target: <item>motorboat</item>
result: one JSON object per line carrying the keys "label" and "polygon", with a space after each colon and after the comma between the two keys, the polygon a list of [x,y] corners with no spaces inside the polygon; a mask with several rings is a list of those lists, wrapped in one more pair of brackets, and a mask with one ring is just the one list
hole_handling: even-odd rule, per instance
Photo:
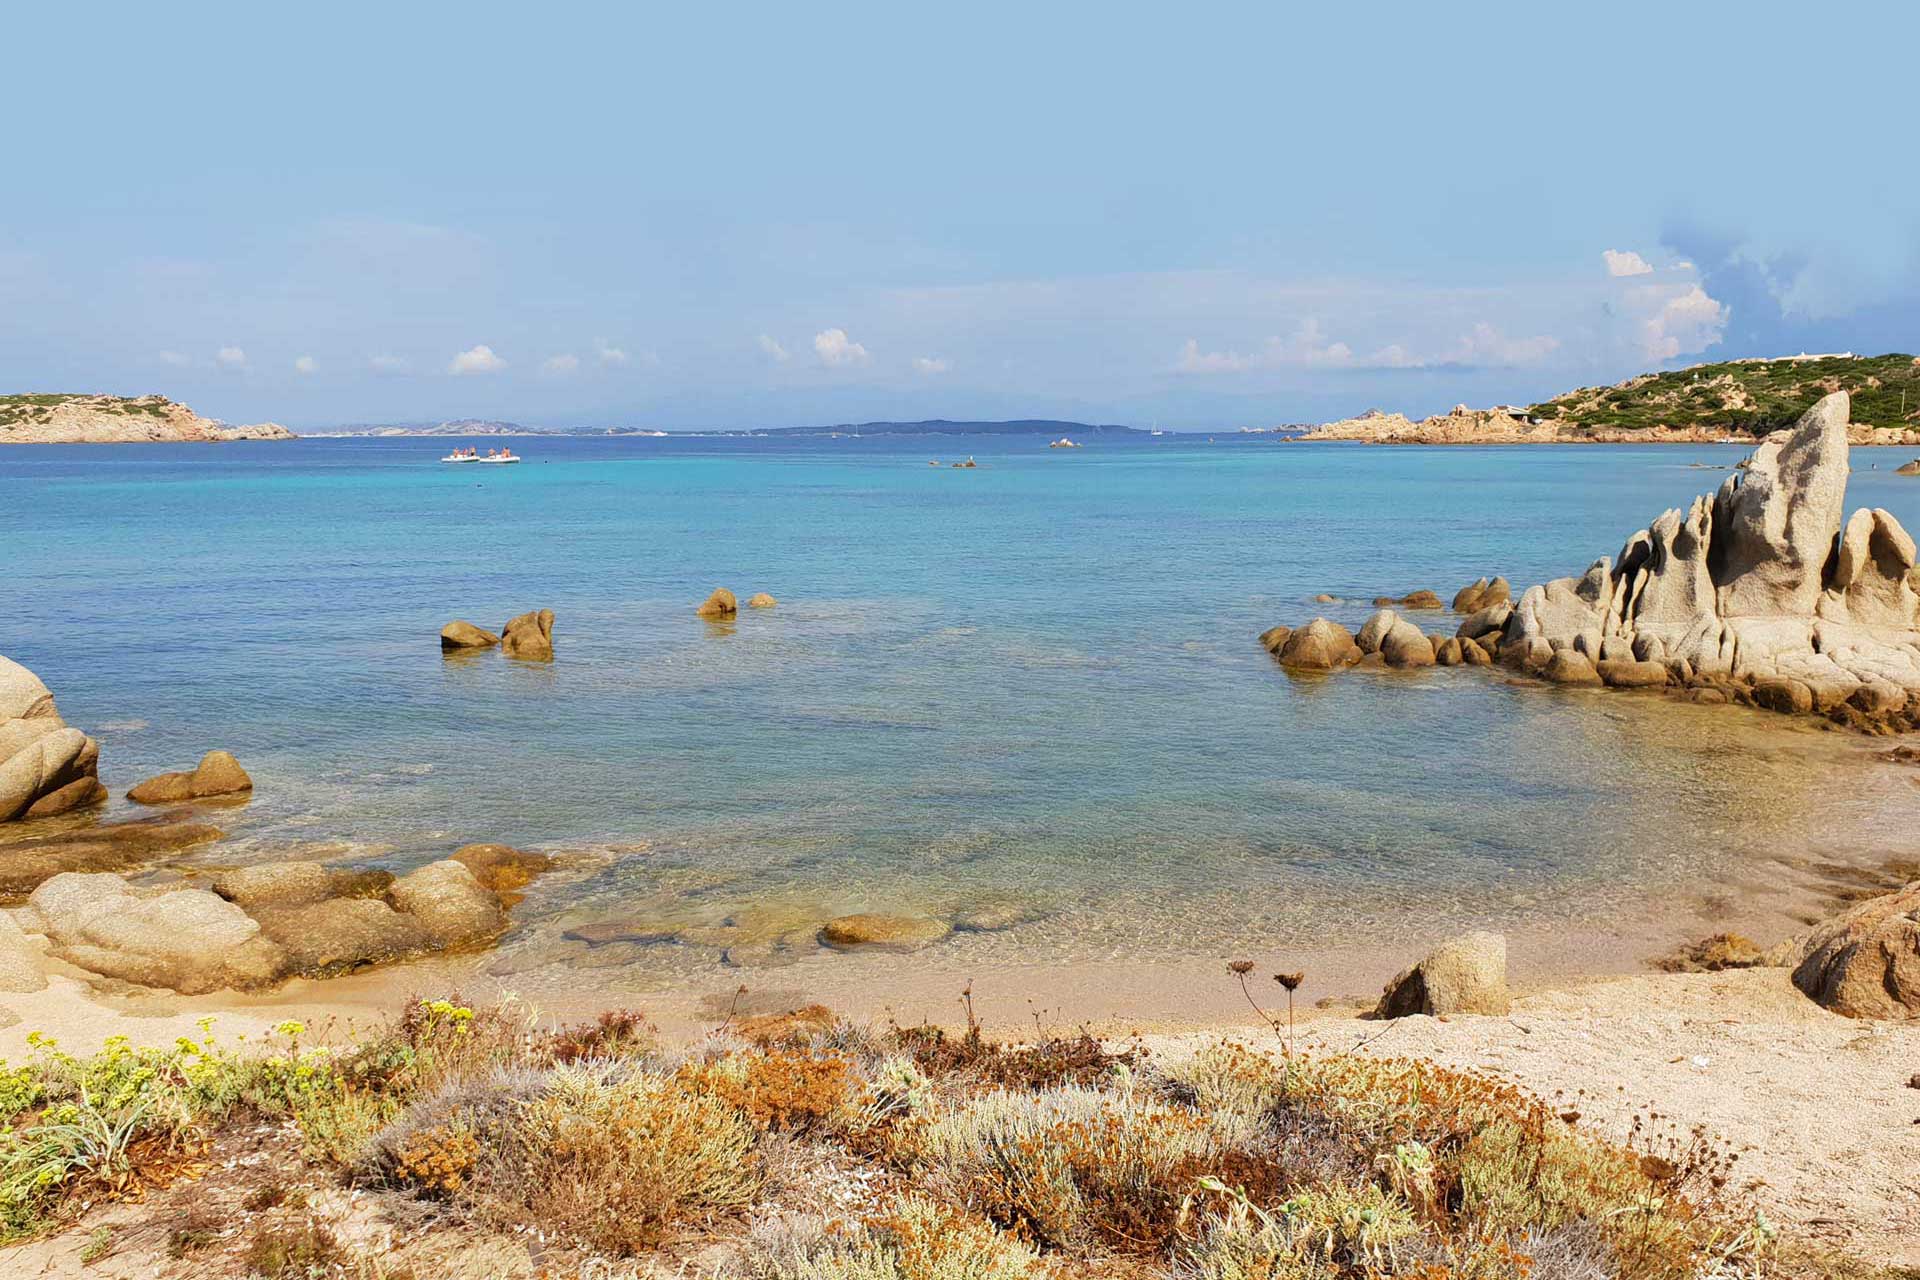
{"label": "motorboat", "polygon": [[475,452],[455,450],[455,452],[439,459],[443,463],[464,463],[480,461],[479,457]]}
{"label": "motorboat", "polygon": [[518,463],[523,459],[506,448],[497,453],[490,452],[473,460],[481,463],[494,464],[505,464]]}

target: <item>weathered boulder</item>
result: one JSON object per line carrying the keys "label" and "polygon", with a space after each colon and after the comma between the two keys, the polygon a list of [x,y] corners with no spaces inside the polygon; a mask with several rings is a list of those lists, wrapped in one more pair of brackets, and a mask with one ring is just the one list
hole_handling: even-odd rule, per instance
{"label": "weathered boulder", "polygon": [[397,910],[416,918],[432,946],[443,948],[473,945],[493,939],[506,929],[507,917],[498,896],[481,884],[470,869],[462,863],[448,859],[433,862],[397,879],[388,890],[387,901]]}
{"label": "weathered boulder", "polygon": [[1477,639],[1463,637],[1458,639],[1462,664],[1474,666],[1490,666],[1495,659]]}
{"label": "weathered boulder", "polygon": [[1544,668],[1543,677],[1553,683],[1563,685],[1596,686],[1603,682],[1593,663],[1583,654],[1572,649],[1562,649],[1554,652]]}
{"label": "weathered boulder", "polygon": [[28,900],[32,918],[52,941],[60,958],[96,973],[141,985],[197,994],[226,987],[251,988],[273,983],[288,971],[287,953],[261,933],[260,924],[238,907],[205,890],[174,889],[147,896],[137,895],[120,876],[109,874],[62,873],[42,883]]}
{"label": "weathered boulder", "polygon": [[1270,628],[1258,637],[1258,642],[1271,653],[1277,653],[1291,635],[1293,629],[1283,625]]}
{"label": "weathered boulder", "polygon": [[22,899],[43,882],[63,872],[107,872],[131,867],[169,853],[218,840],[225,834],[209,824],[176,821],[166,814],[137,821],[97,825],[0,843],[0,899]]}
{"label": "weathered boulder", "polygon": [[1869,899],[1815,929],[1792,976],[1796,985],[1820,1004],[1846,1016],[1870,1018],[1920,1018],[1920,881],[1895,892]]}
{"label": "weathered boulder", "polygon": [[1505,627],[1513,612],[1511,603],[1499,602],[1471,613],[1463,619],[1456,630],[1456,636],[1477,639],[1485,636],[1500,633]]}
{"label": "weathered boulder", "polygon": [[737,599],[732,591],[725,588],[717,588],[696,609],[696,614],[701,617],[716,620],[723,620],[735,617],[738,611]]}
{"label": "weathered boulder", "polygon": [[552,609],[542,609],[515,616],[503,626],[501,642],[503,654],[512,658],[534,661],[550,661],[554,655],[552,640],[555,617]]}
{"label": "weathered boulder", "polygon": [[1457,637],[1443,638],[1434,651],[1434,660],[1439,666],[1448,667],[1462,665],[1465,661],[1462,641]]}
{"label": "weathered boulder", "polygon": [[1472,583],[1460,589],[1455,595],[1451,603],[1452,612],[1463,614],[1475,612],[1482,607],[1481,598],[1489,586],[1489,579],[1483,576]]}
{"label": "weathered boulder", "polygon": [[1418,627],[1404,619],[1399,619],[1382,639],[1379,652],[1389,666],[1400,668],[1415,668],[1433,666],[1436,660],[1435,645]]}
{"label": "weathered boulder", "polygon": [[746,602],[747,607],[761,609],[775,607],[778,602],[770,593],[760,592],[751,596]]}
{"label": "weathered boulder", "polygon": [[44,989],[47,985],[43,954],[9,913],[0,910],[0,993],[28,993]]}
{"label": "weathered boulder", "polygon": [[103,801],[107,795],[97,780],[99,749],[96,741],[66,724],[58,712],[51,692],[30,670],[0,656],[0,823],[20,818],[49,816]]}
{"label": "weathered boulder", "polygon": [[127,792],[128,799],[147,805],[171,804],[225,796],[236,796],[253,790],[252,779],[231,754],[223,750],[215,750],[207,753],[193,771],[165,773],[138,784]]}
{"label": "weathered boulder", "polygon": [[262,864],[223,872],[212,881],[212,892],[252,913],[304,906],[332,899],[380,897],[395,880],[390,872],[369,869],[332,867],[316,861],[291,861]]}
{"label": "weathered boulder", "polygon": [[1392,609],[1382,608],[1368,617],[1354,637],[1354,642],[1363,654],[1379,652],[1387,636],[1400,621],[1398,616]]}
{"label": "weathered boulder", "polygon": [[1276,654],[1282,665],[1299,670],[1327,671],[1350,665],[1358,661],[1362,655],[1351,633],[1344,628],[1324,618],[1316,618],[1292,632]]}
{"label": "weathered boulder", "polygon": [[452,860],[465,866],[483,887],[496,893],[509,893],[523,888],[554,865],[552,857],[541,852],[522,850],[498,843],[477,843],[463,846],[450,855]]}
{"label": "weathered boulder", "polygon": [[456,650],[485,648],[497,645],[501,642],[501,637],[464,620],[455,620],[443,627],[439,634],[442,650]]}
{"label": "weathered boulder", "polygon": [[926,916],[877,913],[859,913],[831,919],[820,929],[820,940],[827,945],[839,948],[871,947],[894,950],[915,950],[942,940],[951,933],[951,926],[945,921]]}
{"label": "weathered boulder", "polygon": [[1506,981],[1507,944],[1503,935],[1483,931],[1470,933],[1449,941],[1388,983],[1373,1016],[1380,1018],[1394,1018],[1412,1015],[1447,1016],[1462,1014],[1507,1015],[1511,1009],[1511,998]]}
{"label": "weathered boulder", "polygon": [[1654,662],[1642,662],[1631,659],[1604,659],[1595,664],[1600,679],[1609,686],[1623,688],[1663,688],[1669,681],[1669,673],[1665,664]]}
{"label": "weathered boulder", "polygon": [[1790,679],[1764,679],[1756,682],[1752,690],[1753,703],[1765,709],[1787,714],[1803,714],[1814,710],[1815,700],[1813,689],[1802,681]]}
{"label": "weathered boulder", "polygon": [[290,971],[306,977],[326,977],[375,964],[389,962],[433,950],[433,941],[419,919],[399,912],[379,898],[343,897],[290,906],[261,909],[254,914],[266,936],[284,950]]}

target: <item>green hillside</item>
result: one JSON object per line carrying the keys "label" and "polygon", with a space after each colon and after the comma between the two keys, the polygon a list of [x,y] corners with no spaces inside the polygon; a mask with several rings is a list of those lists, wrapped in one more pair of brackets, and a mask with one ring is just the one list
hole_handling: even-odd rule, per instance
{"label": "green hillside", "polygon": [[54,409],[67,403],[84,402],[95,411],[127,415],[144,414],[158,418],[164,416],[169,400],[156,395],[133,398],[77,394],[0,394],[0,426],[8,426],[18,423],[44,423],[50,420]]}
{"label": "green hillside", "polygon": [[1760,435],[1791,425],[1816,400],[1832,391],[1847,390],[1852,398],[1851,422],[1868,426],[1920,429],[1920,363],[1911,355],[1897,353],[1870,357],[1845,356],[1725,362],[1638,377],[1611,387],[1580,389],[1532,406],[1531,413],[1578,426],[1627,428],[1704,427]]}

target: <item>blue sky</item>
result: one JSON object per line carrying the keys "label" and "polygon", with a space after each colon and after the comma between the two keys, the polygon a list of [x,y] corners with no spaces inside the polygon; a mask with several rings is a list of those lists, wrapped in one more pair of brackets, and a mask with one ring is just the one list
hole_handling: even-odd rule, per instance
{"label": "blue sky", "polygon": [[1913,162],[1911,87],[1920,23],[1909,5],[1605,5],[1577,14],[1537,5],[830,6],[437,5],[45,6],[10,11],[0,235],[0,389],[163,392],[227,420],[318,424],[489,416],[539,423],[697,428],[891,418],[1053,416],[1213,429],[1527,398],[1654,368],[1738,355],[1920,348],[1920,165]]}

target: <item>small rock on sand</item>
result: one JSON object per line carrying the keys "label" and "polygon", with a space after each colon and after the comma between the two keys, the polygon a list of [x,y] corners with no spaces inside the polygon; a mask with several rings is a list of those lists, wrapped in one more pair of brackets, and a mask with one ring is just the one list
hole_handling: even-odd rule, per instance
{"label": "small rock on sand", "polygon": [[1410,1015],[1449,1016],[1459,1014],[1507,1015],[1512,1006],[1506,979],[1507,946],[1504,936],[1480,930],[1451,940],[1388,983],[1375,1011],[1375,1017],[1391,1019]]}
{"label": "small rock on sand", "polygon": [[1896,892],[1871,898],[1814,929],[1792,977],[1796,986],[1826,1008],[1850,1017],[1898,1019],[1920,1017],[1920,880]]}

